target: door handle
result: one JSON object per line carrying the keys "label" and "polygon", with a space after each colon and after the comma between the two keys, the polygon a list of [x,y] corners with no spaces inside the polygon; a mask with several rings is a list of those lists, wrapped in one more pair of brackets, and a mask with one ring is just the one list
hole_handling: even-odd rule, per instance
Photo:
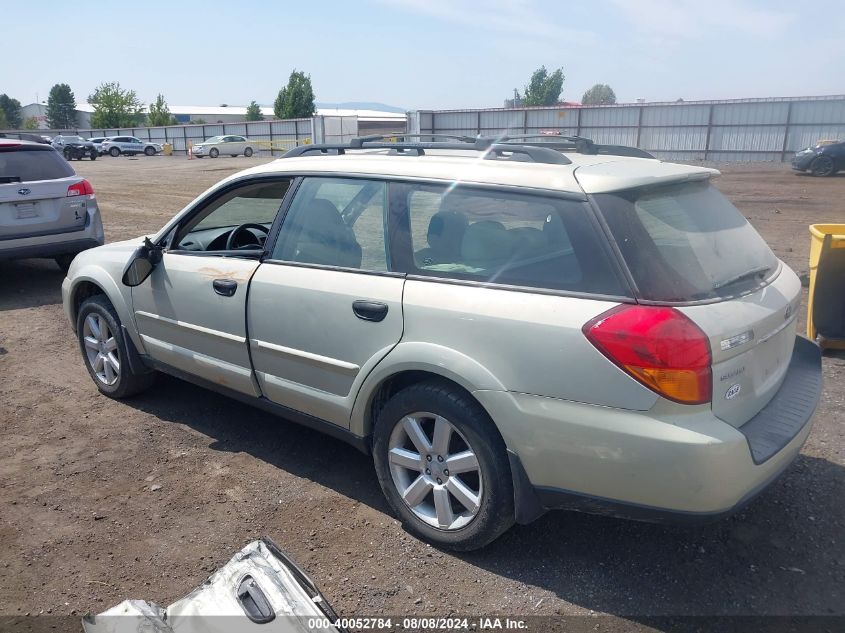
{"label": "door handle", "polygon": [[357,317],[365,321],[378,322],[382,321],[386,316],[388,312],[388,306],[384,303],[362,300],[357,300],[352,303],[353,311]]}
{"label": "door handle", "polygon": [[246,575],[242,580],[237,590],[236,595],[239,602],[246,616],[253,622],[260,624],[268,623],[274,619],[276,615],[266,596],[260,587],[250,575]]}
{"label": "door handle", "polygon": [[215,292],[221,296],[230,297],[235,294],[238,286],[238,282],[231,279],[215,279],[212,284]]}

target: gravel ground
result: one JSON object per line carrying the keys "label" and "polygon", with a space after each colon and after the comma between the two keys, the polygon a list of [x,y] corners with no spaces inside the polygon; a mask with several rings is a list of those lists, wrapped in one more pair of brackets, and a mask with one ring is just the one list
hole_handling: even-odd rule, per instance
{"label": "gravel ground", "polygon": [[[341,443],[175,379],[162,377],[154,390],[122,403],[99,395],[86,372],[60,305],[61,274],[52,262],[31,260],[0,265],[0,616],[98,612],[126,598],[142,598],[166,604],[188,592],[248,541],[266,534],[288,551],[317,581],[340,615],[507,614],[516,616],[602,614],[601,630],[668,628],[648,620],[649,615],[845,615],[845,518],[844,355],[827,354],[824,360],[825,389],[809,441],[789,472],[740,515],[700,529],[672,528],[562,512],[550,513],[529,526],[517,526],[483,551],[458,555],[441,552],[409,536],[389,513],[369,459]],[[267,159],[186,160],[183,156],[74,162],[74,167],[93,184],[103,213],[107,242],[156,230],[194,196],[228,174]],[[810,222],[845,222],[845,176],[819,180],[801,176],[780,165],[728,165],[717,184],[747,216],[782,259],[799,272],[807,270]]]}

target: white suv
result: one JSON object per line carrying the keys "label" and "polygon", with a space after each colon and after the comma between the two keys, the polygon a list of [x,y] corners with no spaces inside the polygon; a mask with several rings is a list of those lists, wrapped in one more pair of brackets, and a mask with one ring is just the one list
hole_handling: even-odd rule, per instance
{"label": "white suv", "polygon": [[200,196],[153,236],[96,248],[77,257],[63,285],[64,305],[89,372],[100,392],[122,398],[151,386],[156,369],[185,378],[337,437],[371,454],[388,502],[412,532],[441,546],[464,550],[484,546],[516,521],[523,524],[556,507],[651,520],[708,520],[735,511],[773,481],[793,461],[807,437],[821,387],[819,347],[794,333],[801,288],[798,277],[775,256],[743,216],[709,183],[716,170],[661,162],[632,149],[596,145],[584,139],[560,139],[552,147],[502,141],[385,143],[369,137],[341,146],[302,146],[274,162],[232,175]]}

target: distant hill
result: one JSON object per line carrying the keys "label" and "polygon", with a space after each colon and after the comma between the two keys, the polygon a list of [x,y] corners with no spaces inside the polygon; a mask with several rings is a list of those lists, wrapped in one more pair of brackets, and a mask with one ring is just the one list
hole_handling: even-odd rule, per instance
{"label": "distant hill", "polygon": [[387,112],[405,113],[407,109],[376,102],[350,102],[332,103],[316,102],[315,105],[318,108],[356,109],[367,110],[375,110]]}

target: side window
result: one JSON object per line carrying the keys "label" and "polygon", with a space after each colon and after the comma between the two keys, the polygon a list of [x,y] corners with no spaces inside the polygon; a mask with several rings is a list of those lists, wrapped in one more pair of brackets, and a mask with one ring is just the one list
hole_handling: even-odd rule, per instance
{"label": "side window", "polygon": [[297,192],[286,217],[272,259],[383,272],[389,270],[385,236],[387,186],[384,182],[356,179],[326,178],[307,178]]}
{"label": "side window", "polygon": [[237,227],[250,224],[236,233],[232,249],[250,249],[254,250],[262,248],[274,220],[281,206],[290,184],[289,180],[258,182],[245,185],[215,198],[196,215],[180,228],[174,240],[174,250],[203,251],[217,251],[226,249],[229,238]]}
{"label": "side window", "polygon": [[590,212],[585,203],[537,195],[529,195],[469,187],[450,188],[437,185],[417,185],[405,184],[393,199],[404,207],[400,212],[400,221],[407,229],[409,252],[399,254],[408,272],[423,275],[542,288],[614,295],[627,295],[601,243],[601,237],[590,220]]}

